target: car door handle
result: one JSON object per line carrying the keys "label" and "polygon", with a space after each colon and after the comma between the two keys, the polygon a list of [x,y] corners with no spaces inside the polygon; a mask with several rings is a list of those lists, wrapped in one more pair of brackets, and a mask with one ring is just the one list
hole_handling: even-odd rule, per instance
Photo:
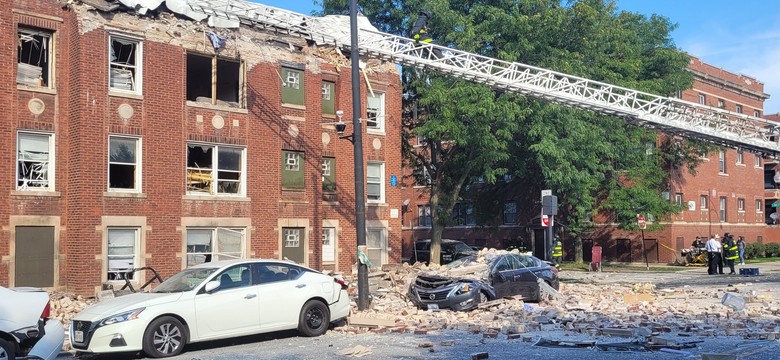
{"label": "car door handle", "polygon": [[296,288],[302,288],[306,286],[306,284],[300,284],[296,285]]}
{"label": "car door handle", "polygon": [[256,297],[258,295],[254,294],[248,294],[243,298],[247,299],[251,299]]}

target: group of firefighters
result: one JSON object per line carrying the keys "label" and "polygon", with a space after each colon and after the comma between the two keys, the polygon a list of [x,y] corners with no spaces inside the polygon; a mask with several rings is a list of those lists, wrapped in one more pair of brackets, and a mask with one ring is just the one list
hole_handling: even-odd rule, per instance
{"label": "group of firefighters", "polygon": [[700,237],[696,237],[693,244],[694,249],[703,247],[707,252],[708,274],[713,275],[720,274],[724,274],[724,265],[729,268],[731,274],[735,274],[735,264],[744,265],[744,253],[746,244],[743,236],[739,236],[736,241],[731,233],[725,233],[722,240],[718,234],[714,234],[704,243]]}

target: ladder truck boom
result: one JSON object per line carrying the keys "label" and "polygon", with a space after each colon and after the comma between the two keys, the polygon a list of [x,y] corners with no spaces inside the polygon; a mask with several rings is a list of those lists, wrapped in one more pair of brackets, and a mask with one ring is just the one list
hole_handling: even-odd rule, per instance
{"label": "ladder truck boom", "polygon": [[[780,123],[670,97],[665,97],[558,72],[516,62],[509,62],[430,43],[417,42],[408,38],[377,31],[366,22],[365,26],[359,26],[358,49],[362,55],[433,71],[530,97],[623,118],[630,123],[681,137],[705,141],[728,147],[750,151],[767,157],[780,158]],[[209,25],[238,27],[240,24],[303,36],[319,44],[327,44],[344,49],[350,49],[350,32],[344,22],[338,23],[333,16],[315,17],[256,3],[231,0],[176,0],[180,6],[175,11],[198,20],[208,17]]]}

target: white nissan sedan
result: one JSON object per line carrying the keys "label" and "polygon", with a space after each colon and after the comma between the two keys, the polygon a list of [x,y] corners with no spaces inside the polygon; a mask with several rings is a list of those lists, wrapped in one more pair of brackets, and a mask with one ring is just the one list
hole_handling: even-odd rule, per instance
{"label": "white nissan sedan", "polygon": [[185,344],[274,331],[296,329],[304,336],[319,336],[326,332],[331,322],[345,318],[349,315],[350,305],[345,281],[287,261],[264,259],[249,260],[229,260],[200,264],[184,270],[163,282],[150,292],[131,294],[100,302],[85,309],[75,316],[70,327],[70,337],[73,348],[80,352],[95,353],[130,352],[142,351],[148,356],[157,358],[178,355],[183,349]]}

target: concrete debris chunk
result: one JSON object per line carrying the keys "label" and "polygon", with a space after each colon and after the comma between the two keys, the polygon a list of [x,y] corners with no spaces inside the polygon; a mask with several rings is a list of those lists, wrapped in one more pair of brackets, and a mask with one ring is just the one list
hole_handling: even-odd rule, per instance
{"label": "concrete debris chunk", "polygon": [[361,345],[356,345],[356,346],[342,350],[339,354],[342,355],[360,358],[361,357],[372,354],[373,352],[372,348]]}

